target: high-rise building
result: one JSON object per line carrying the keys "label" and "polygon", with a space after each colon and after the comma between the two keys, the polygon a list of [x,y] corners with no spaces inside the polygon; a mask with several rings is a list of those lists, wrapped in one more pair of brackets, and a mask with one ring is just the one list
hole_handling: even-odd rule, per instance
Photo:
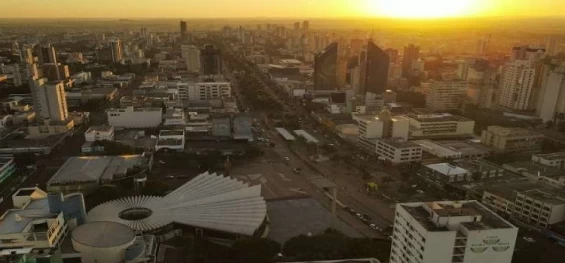
{"label": "high-rise building", "polygon": [[390,63],[393,64],[397,63],[399,59],[399,52],[397,49],[389,48],[388,48],[383,51],[389,56]]}
{"label": "high-rise building", "polygon": [[553,120],[556,116],[556,114],[565,113],[565,67],[562,66],[550,71],[542,84],[538,98],[536,110],[537,115],[545,121]]}
{"label": "high-rise building", "polygon": [[367,49],[364,53],[364,58],[361,65],[362,68],[361,73],[361,94],[365,94],[369,92],[376,94],[381,94],[385,92],[388,80],[388,73],[390,61],[388,55],[371,40],[367,45]]}
{"label": "high-rise building", "polygon": [[118,40],[114,40],[110,41],[110,46],[112,62],[118,63],[122,61],[123,57],[122,43],[118,38]]}
{"label": "high-rise building", "polygon": [[410,262],[431,263],[481,263],[486,262],[511,263],[518,232],[519,229],[480,203],[474,201],[449,201],[427,202],[405,203],[397,204],[393,230],[390,263]]}
{"label": "high-rise building", "polygon": [[69,67],[60,63],[55,64],[53,63],[48,63],[43,65],[43,76],[49,80],[52,81],[60,80],[64,80],[70,77]]}
{"label": "high-rise building", "polygon": [[40,48],[39,49],[39,62],[40,64],[53,63],[57,63],[57,56],[55,48],[53,47],[49,44],[38,47]]}
{"label": "high-rise building", "polygon": [[184,40],[186,38],[188,31],[188,25],[186,21],[180,21],[180,30],[181,40]]}
{"label": "high-rise building", "polygon": [[187,65],[187,70],[191,72],[199,72],[200,70],[200,51],[196,46],[190,45],[182,45],[181,48],[181,54],[182,58],[186,61]]}
{"label": "high-rise building", "polygon": [[337,90],[337,70],[338,48],[338,43],[332,43],[322,52],[316,55],[314,63],[314,90]]}
{"label": "high-rise building", "polygon": [[295,22],[294,25],[294,29],[295,31],[299,31],[300,29],[300,22]]}
{"label": "high-rise building", "polygon": [[303,30],[304,32],[308,32],[309,30],[309,23],[310,25],[309,21],[305,20],[307,21],[303,21]]}
{"label": "high-rise building", "polygon": [[431,81],[426,98],[426,107],[433,111],[445,111],[456,110],[460,108],[465,97],[467,93],[467,83],[462,81]]}
{"label": "high-rise building", "polygon": [[140,36],[143,37],[147,37],[148,35],[148,29],[146,28],[141,28],[140,32]]}
{"label": "high-rise building", "polygon": [[419,59],[420,47],[412,44],[409,44],[411,45],[405,47],[404,49],[402,66],[403,76],[410,76],[412,71],[412,66],[413,62]]}
{"label": "high-rise building", "polygon": [[222,75],[222,60],[221,51],[212,45],[209,44],[204,46],[204,48],[200,52],[200,71],[202,75]]}
{"label": "high-rise building", "polygon": [[517,110],[526,110],[529,106],[530,98],[536,79],[536,71],[535,62],[528,60],[514,60],[507,63],[503,69],[503,72],[500,83],[500,91],[498,103],[504,107]]}
{"label": "high-rise building", "polygon": [[32,90],[33,106],[39,120],[47,120],[58,122],[62,122],[68,120],[68,111],[63,82],[57,81],[49,82],[44,78],[34,81],[31,90]]}
{"label": "high-rise building", "polygon": [[479,40],[477,43],[477,48],[476,53],[478,56],[482,56],[486,55],[488,42],[490,41],[486,40]]}

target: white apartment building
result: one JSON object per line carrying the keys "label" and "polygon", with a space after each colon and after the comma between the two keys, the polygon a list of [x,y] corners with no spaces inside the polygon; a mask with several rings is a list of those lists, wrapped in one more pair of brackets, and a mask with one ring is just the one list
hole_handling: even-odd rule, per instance
{"label": "white apartment building", "polygon": [[554,119],[556,113],[565,113],[565,65],[549,72],[548,71],[548,75],[544,78],[538,98],[536,109],[537,114],[544,122],[549,121]]}
{"label": "white apartment building", "polygon": [[440,113],[442,114],[413,115],[409,116],[410,130],[410,138],[443,137],[471,136],[474,132],[474,126],[475,122],[473,120],[447,113]]}
{"label": "white apartment building", "polygon": [[397,204],[394,224],[390,262],[395,263],[411,262],[426,263],[483,263],[487,262],[506,263],[511,263],[517,236],[518,228],[503,219],[476,201],[440,201],[436,202],[425,202]]}
{"label": "white apartment building", "polygon": [[29,253],[33,250],[44,250],[47,252],[51,249],[58,248],[68,231],[68,226],[65,221],[63,212],[53,213],[50,209],[47,193],[37,188],[23,188],[14,193],[12,199],[14,208],[8,210],[1,216],[0,225],[0,240],[8,240],[11,242],[0,242],[0,250],[14,250],[17,255],[19,249],[29,249]]}
{"label": "white apartment building", "polygon": [[565,152],[558,152],[556,153],[542,154],[538,154],[532,155],[532,161],[548,166],[560,169],[565,169]]}
{"label": "white apartment building", "polygon": [[36,81],[32,87],[32,97],[35,111],[40,121],[41,120],[49,119],[50,121],[61,122],[68,120],[69,117],[67,104],[63,82],[47,82],[47,79],[41,79]]}
{"label": "white apartment building", "polygon": [[401,138],[388,138],[379,140],[377,144],[377,154],[385,160],[390,162],[394,164],[398,164],[416,162],[420,162],[422,159],[422,147],[405,139]]}
{"label": "white apartment building", "polygon": [[547,187],[526,187],[531,189],[520,190],[521,186],[514,187],[513,185],[500,187],[488,188],[483,192],[482,202],[488,207],[499,213],[532,226],[540,228],[546,228],[551,225],[565,221],[565,198],[561,188]]}
{"label": "white apartment building", "polygon": [[353,115],[353,119],[357,121],[359,129],[358,142],[359,146],[368,151],[375,153],[378,139],[385,138],[402,138],[407,139],[409,131],[409,119],[403,116],[391,116],[389,111],[384,111],[377,115]]}
{"label": "white apartment building", "polygon": [[532,93],[532,89],[536,80],[536,73],[535,62],[531,60],[515,60],[507,63],[504,67],[500,83],[499,104],[504,107],[517,110],[525,110],[529,108],[530,97]]}
{"label": "white apartment building", "polygon": [[426,95],[426,107],[434,111],[443,111],[456,110],[460,108],[463,101],[467,93],[467,83],[463,81],[432,81],[429,86],[428,91]]}
{"label": "white apartment building", "polygon": [[163,118],[163,112],[162,108],[141,108],[128,107],[124,108],[112,109],[107,110],[107,114],[108,120],[109,125],[114,127],[133,128],[144,128],[155,127],[159,126],[162,122]]}
{"label": "white apartment building", "polygon": [[181,54],[182,58],[186,61],[188,71],[193,72],[199,72],[200,68],[200,51],[198,47],[191,45],[181,45]]}
{"label": "white apartment building", "polygon": [[86,142],[90,142],[106,140],[110,140],[110,141],[114,140],[114,128],[111,126],[103,125],[105,126],[95,126],[89,127],[89,128],[85,133],[85,140]]}
{"label": "white apartment building", "polygon": [[210,82],[179,82],[177,86],[178,87],[179,95],[180,99],[185,100],[209,100],[220,99],[223,97],[231,97],[231,83],[227,81],[212,81]]}

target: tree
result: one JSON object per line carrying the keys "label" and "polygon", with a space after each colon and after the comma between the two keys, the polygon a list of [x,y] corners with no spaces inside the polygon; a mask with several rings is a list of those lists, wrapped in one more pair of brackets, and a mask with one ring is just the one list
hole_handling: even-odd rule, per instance
{"label": "tree", "polygon": [[333,229],[328,229],[322,234],[312,236],[300,235],[292,238],[285,243],[283,249],[285,257],[287,257],[291,260],[300,261],[327,260],[333,260],[351,258],[366,258],[370,257],[382,260],[388,259],[390,248],[390,241],[386,240],[373,240],[369,238],[350,238],[344,235],[340,232]]}
{"label": "tree", "polygon": [[160,181],[148,181],[142,191],[143,196],[144,195],[155,196],[164,196],[167,192],[169,189],[168,185]]}
{"label": "tree", "polygon": [[124,155],[133,154],[135,153],[135,149],[133,147],[113,141],[105,140],[101,140],[103,141],[95,141],[92,146],[103,146],[104,148],[104,152],[109,155]]}
{"label": "tree", "polygon": [[264,238],[260,238],[252,237],[254,238],[242,239],[236,241],[233,247],[236,261],[243,263],[262,263],[275,262],[276,255],[280,252],[280,245],[274,241]]}

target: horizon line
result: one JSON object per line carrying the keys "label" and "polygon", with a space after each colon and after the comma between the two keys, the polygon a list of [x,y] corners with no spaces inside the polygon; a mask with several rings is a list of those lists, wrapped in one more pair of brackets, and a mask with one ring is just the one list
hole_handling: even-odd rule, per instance
{"label": "horizon line", "polygon": [[565,15],[540,16],[520,15],[513,15],[509,16],[501,15],[494,16],[488,15],[458,16],[436,17],[417,17],[413,18],[378,16],[360,15],[358,16],[344,16],[322,17],[318,16],[310,17],[301,16],[291,17],[293,16],[279,17],[258,16],[224,17],[217,17],[209,16],[185,18],[173,17],[35,17],[0,17],[0,20],[31,20],[50,19],[54,20],[59,19],[71,19],[78,20],[82,19],[86,20],[99,19],[133,20],[137,19],[154,20],[196,20],[194,19],[202,20],[225,19],[241,19],[254,20],[265,19],[288,20],[296,19],[327,20],[334,20],[357,19],[359,18],[375,20],[413,21],[422,20],[429,21],[440,20],[463,19],[565,19]]}

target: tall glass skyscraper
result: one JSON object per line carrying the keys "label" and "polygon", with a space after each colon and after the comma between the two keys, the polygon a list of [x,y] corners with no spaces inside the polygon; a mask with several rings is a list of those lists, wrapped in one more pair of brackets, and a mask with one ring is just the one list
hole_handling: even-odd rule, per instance
{"label": "tall glass skyscraper", "polygon": [[337,67],[338,47],[338,43],[332,43],[320,54],[316,55],[315,59],[314,68],[314,90],[333,90],[337,89]]}
{"label": "tall glass skyscraper", "polygon": [[361,73],[361,95],[370,92],[376,94],[382,94],[386,89],[388,78],[388,73],[390,60],[388,54],[380,48],[372,41],[370,40],[367,45],[366,52],[362,52],[361,65],[362,68]]}

